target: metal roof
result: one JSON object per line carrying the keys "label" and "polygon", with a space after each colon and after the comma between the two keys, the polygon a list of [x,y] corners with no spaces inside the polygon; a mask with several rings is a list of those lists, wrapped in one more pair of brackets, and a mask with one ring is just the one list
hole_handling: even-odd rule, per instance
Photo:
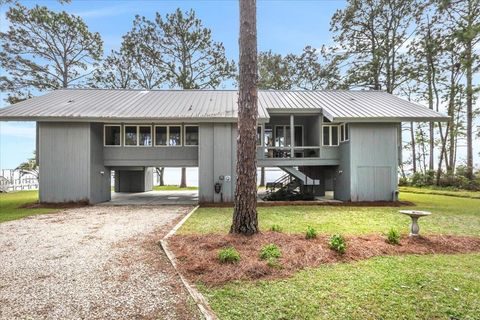
{"label": "metal roof", "polygon": [[[123,121],[151,121],[155,120],[172,121],[213,121],[236,122],[238,110],[237,104],[238,94],[237,90],[148,90],[61,89],[0,109],[0,120],[55,121],[102,121],[106,122]],[[332,121],[348,121],[352,122],[367,121],[389,122],[412,121],[448,121],[448,117],[415,103],[410,102],[390,94],[378,91],[272,91],[259,91],[259,122],[268,121],[270,114],[287,113],[322,113]]]}

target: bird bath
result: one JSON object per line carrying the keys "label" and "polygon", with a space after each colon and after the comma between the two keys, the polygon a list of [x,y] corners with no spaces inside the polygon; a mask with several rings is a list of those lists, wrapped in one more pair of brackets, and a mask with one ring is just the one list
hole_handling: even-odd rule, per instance
{"label": "bird bath", "polygon": [[406,215],[410,216],[412,220],[410,234],[410,236],[418,236],[419,234],[419,230],[418,219],[421,217],[427,216],[431,215],[431,212],[426,211],[408,210],[400,210],[399,212]]}

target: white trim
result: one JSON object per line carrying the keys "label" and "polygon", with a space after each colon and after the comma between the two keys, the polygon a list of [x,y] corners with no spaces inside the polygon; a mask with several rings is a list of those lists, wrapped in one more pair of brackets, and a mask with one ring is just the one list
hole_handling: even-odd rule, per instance
{"label": "white trim", "polygon": [[[123,127],[123,146],[126,147],[143,147],[141,148],[148,147],[152,147],[153,143],[152,125],[144,124],[135,124],[137,125],[124,124]],[[150,145],[140,145],[140,127],[149,127],[152,140],[152,144]],[[136,127],[136,144],[134,145],[127,145],[126,142],[126,127]]]}
{"label": "white trim", "polygon": [[[156,147],[183,147],[183,128],[184,126],[180,124],[156,124],[158,125],[154,125],[154,137],[153,146]],[[156,128],[158,127],[166,127],[167,129],[166,133],[167,137],[166,144],[164,145],[157,145],[156,142]],[[170,145],[170,127],[180,127],[180,144],[178,145]]]}
{"label": "white trim", "polygon": [[[138,125],[137,128],[137,146],[142,147],[152,147],[153,145],[153,138],[152,125]],[[150,132],[151,144],[149,145],[140,145],[140,127],[148,127],[150,128]]]}
{"label": "white trim", "polygon": [[[103,135],[103,146],[106,147],[122,147],[122,140],[123,142],[122,135],[122,125],[120,124],[104,124]],[[120,129],[120,144],[118,145],[107,145],[105,139],[106,141],[106,127],[119,127]]]}
{"label": "white trim", "polygon": [[260,139],[259,139],[260,141],[256,140],[257,144],[256,146],[258,147],[262,147],[263,145],[263,131],[264,133],[263,126],[261,124],[257,124],[257,129],[256,134],[258,134],[258,130],[260,127]]}
{"label": "white trim", "polygon": [[[338,147],[340,143],[340,138],[341,138],[339,130],[340,126],[337,124],[329,124],[327,125],[322,125],[322,146],[325,147]],[[329,128],[329,144],[324,144],[324,128],[327,127]],[[333,144],[332,141],[332,137],[333,137],[332,133],[332,129],[334,126],[337,130],[337,144]]]}
{"label": "white trim", "polygon": [[340,143],[346,142],[349,141],[349,137],[350,139],[349,135],[347,140],[347,136],[348,128],[346,127],[349,127],[348,123],[342,123],[340,126],[340,134],[343,134],[343,140],[340,135]]}
{"label": "white trim", "polygon": [[[129,125],[127,124],[123,126],[123,143],[124,147],[137,147],[139,142],[138,129],[138,125]],[[127,145],[126,142],[126,127],[136,127],[136,144],[134,145]]]}
{"label": "white trim", "polygon": [[[184,141],[183,142],[183,146],[188,147],[198,147],[200,143],[199,125],[183,125],[183,137]],[[198,140],[198,144],[194,145],[195,144],[187,144],[186,139],[186,128],[189,127],[197,127]]]}

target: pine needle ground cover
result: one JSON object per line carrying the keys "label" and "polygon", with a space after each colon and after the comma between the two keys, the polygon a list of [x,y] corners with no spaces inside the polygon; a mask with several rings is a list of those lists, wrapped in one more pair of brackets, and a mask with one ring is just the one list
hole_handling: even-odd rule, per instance
{"label": "pine needle ground cover", "polygon": [[[234,245],[242,257],[236,271],[217,268],[217,282],[203,276],[209,272],[206,264],[202,270],[201,260],[194,266],[196,277],[189,276],[199,287],[220,319],[247,319],[251,318],[270,319],[477,319],[480,312],[480,257],[479,251],[480,225],[480,199],[403,192],[401,198],[416,204],[415,209],[432,211],[434,215],[420,220],[422,238],[413,245],[407,236],[411,219],[398,214],[399,208],[375,207],[280,207],[259,208],[259,222],[262,234],[257,240],[256,249],[245,250],[249,242],[248,238],[232,241],[227,234],[231,218],[231,208],[201,208],[186,222],[173,240],[185,244],[189,238],[195,240],[197,258],[210,259],[207,253],[197,254],[210,246],[214,252],[217,245]],[[256,267],[245,273],[232,277],[232,272],[242,273],[249,256],[259,261],[258,250],[266,243],[275,243],[281,249],[282,255],[274,269],[263,262],[262,267]],[[346,253],[342,255],[328,248],[328,240],[334,234],[343,234],[347,243]],[[393,227],[401,233],[400,246],[387,243],[387,233]],[[312,226],[319,234],[315,240],[305,240],[305,232],[308,226]],[[291,237],[297,237],[308,245],[296,248],[289,245]],[[269,232],[270,227],[275,224],[281,227],[281,232]],[[358,250],[358,246],[363,243],[368,250]],[[186,251],[181,250],[174,246],[180,255]],[[189,253],[179,261],[188,259]],[[314,264],[304,263],[315,260]]]}

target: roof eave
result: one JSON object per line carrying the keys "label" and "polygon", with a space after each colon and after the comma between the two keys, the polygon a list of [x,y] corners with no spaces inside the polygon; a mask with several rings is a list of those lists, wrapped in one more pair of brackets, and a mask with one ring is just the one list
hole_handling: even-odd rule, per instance
{"label": "roof eave", "polygon": [[[34,116],[0,116],[0,121],[21,121],[44,122],[91,122],[114,123],[150,123],[154,122],[171,123],[177,123],[181,122],[190,123],[236,123],[238,119],[237,117],[187,117],[165,118],[133,118],[111,117],[56,117]],[[258,123],[264,123],[268,122],[269,118],[263,117],[258,117]]]}
{"label": "roof eave", "polygon": [[392,122],[396,123],[401,122],[449,122],[452,118],[445,116],[440,116],[436,117],[333,117],[332,122],[384,122],[382,123],[388,122]]}

